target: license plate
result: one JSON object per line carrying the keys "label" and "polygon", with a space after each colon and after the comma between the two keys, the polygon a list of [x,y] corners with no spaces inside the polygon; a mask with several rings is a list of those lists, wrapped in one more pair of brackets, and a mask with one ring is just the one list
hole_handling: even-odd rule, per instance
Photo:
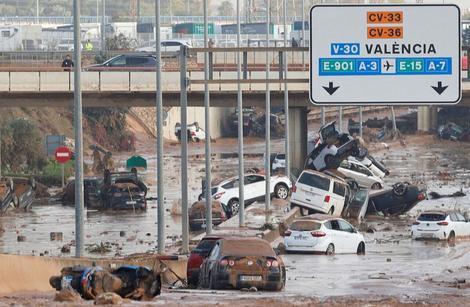
{"label": "license plate", "polygon": [[130,205],[134,205],[138,203],[135,201],[126,201],[126,204]]}
{"label": "license plate", "polygon": [[423,236],[421,237],[427,238],[431,238],[435,236],[431,233],[425,233],[421,235]]}
{"label": "license plate", "polygon": [[296,235],[298,236],[294,236],[294,239],[297,240],[305,240],[308,238],[301,235]]}
{"label": "license plate", "polygon": [[256,275],[258,276],[249,275],[251,276],[243,275],[241,276],[240,277],[240,281],[262,281],[262,276]]}

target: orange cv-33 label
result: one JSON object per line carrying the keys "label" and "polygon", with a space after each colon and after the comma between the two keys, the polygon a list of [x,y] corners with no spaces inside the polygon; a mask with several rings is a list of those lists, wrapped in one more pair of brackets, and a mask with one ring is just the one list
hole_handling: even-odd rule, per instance
{"label": "orange cv-33 label", "polygon": [[367,12],[367,23],[372,24],[398,24],[403,23],[403,11],[375,11],[373,12]]}
{"label": "orange cv-33 label", "polygon": [[367,30],[367,38],[370,39],[399,39],[403,38],[403,27],[368,27]]}

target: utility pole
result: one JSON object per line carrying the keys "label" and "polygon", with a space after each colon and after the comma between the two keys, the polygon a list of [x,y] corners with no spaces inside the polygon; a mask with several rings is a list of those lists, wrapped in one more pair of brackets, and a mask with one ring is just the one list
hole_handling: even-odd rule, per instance
{"label": "utility pole", "polygon": [[39,23],[39,0],[36,0],[36,21],[38,25]]}
{"label": "utility pole", "polygon": [[156,121],[157,129],[157,249],[159,254],[163,254],[165,251],[165,222],[164,193],[164,187],[163,148],[163,115],[162,92],[162,84],[161,80],[162,76],[161,71],[161,32],[160,25],[161,9],[160,0],[155,0],[155,16],[156,24],[155,22],[156,40],[156,105],[157,123]]}
{"label": "utility pole", "polygon": [[[268,212],[270,209],[270,182],[271,176],[270,153],[270,117],[271,113],[270,88],[270,84],[268,81],[270,78],[270,70],[269,51],[266,51],[266,95],[265,118],[265,139],[266,143],[265,154],[265,170],[266,174],[265,181],[265,209],[266,221],[268,224]],[[270,37],[270,5],[271,0],[267,0],[266,11],[266,47],[269,47]]]}
{"label": "utility pole", "polygon": [[82,145],[83,141],[82,112],[81,72],[81,42],[80,19],[80,0],[74,0],[73,5],[74,39],[74,60],[75,64],[74,71],[74,120],[75,142],[75,230],[76,252],[75,256],[78,258],[82,257],[84,249],[84,214],[84,197],[83,174],[83,149]]}
{"label": "utility pole", "polygon": [[[243,142],[244,138],[243,133],[243,112],[242,89],[240,81],[241,79],[241,60],[240,53],[241,52],[237,51],[237,78],[238,82],[237,89],[237,93],[238,125],[238,152],[239,166],[238,170],[239,176],[239,226],[244,228],[245,224],[245,209],[244,205],[245,201],[244,192],[244,153]],[[237,0],[237,47],[240,48],[241,46],[241,20],[240,16],[241,12],[240,0]]]}
{"label": "utility pole", "polygon": [[180,137],[181,143],[181,190],[182,220],[182,244],[181,253],[185,254],[189,253],[189,238],[188,193],[188,145],[187,112],[187,104],[188,100],[187,93],[187,78],[186,74],[187,70],[187,48],[183,44],[180,49],[180,87],[181,97],[180,101],[181,123]]}
{"label": "utility pole", "polygon": [[[212,234],[212,213],[211,176],[212,163],[211,162],[211,140],[210,125],[211,121],[210,116],[210,97],[209,84],[205,82],[204,89],[204,98],[205,120],[206,135],[205,144],[205,175],[206,185],[205,189],[206,213],[206,234]],[[204,48],[207,49],[208,47],[208,13],[209,5],[208,0],[203,0],[204,2],[203,8],[204,12]],[[209,79],[209,54],[206,49],[204,53],[204,80],[207,82]]]}
{"label": "utility pole", "polygon": [[[285,146],[286,176],[290,179],[290,143],[289,145],[290,140],[289,133],[290,135],[289,110],[289,100],[288,85],[287,81],[288,77],[288,72],[287,53],[285,50],[283,53],[283,60],[284,68],[283,66],[284,73],[283,78],[284,76],[284,103],[285,125]],[[283,18],[284,40],[284,47],[287,47],[287,0],[283,0]]]}

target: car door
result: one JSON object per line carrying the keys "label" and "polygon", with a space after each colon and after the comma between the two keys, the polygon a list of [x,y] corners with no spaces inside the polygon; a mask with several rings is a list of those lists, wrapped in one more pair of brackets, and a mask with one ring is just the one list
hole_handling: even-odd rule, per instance
{"label": "car door", "polygon": [[341,229],[339,223],[337,219],[333,219],[326,223],[325,224],[326,227],[331,230],[330,234],[332,237],[331,241],[335,248],[335,253],[343,253],[347,250],[345,247],[346,242],[346,237],[342,230]]}
{"label": "car door", "polygon": [[457,212],[455,213],[457,221],[455,222],[459,225],[457,226],[458,228],[459,234],[457,235],[462,236],[469,236],[470,234],[470,223],[467,222],[464,216]]}
{"label": "car door", "polygon": [[249,175],[245,176],[245,183],[246,191],[245,196],[247,200],[251,200],[262,199],[265,194],[265,177],[260,175],[258,175],[252,174],[254,175]]}
{"label": "car door", "polygon": [[220,248],[220,242],[217,242],[214,246],[209,256],[208,256],[203,264],[204,271],[203,274],[205,281],[205,282],[208,287],[209,283],[209,277],[214,267],[217,262],[217,260]]}
{"label": "car door", "polygon": [[345,252],[349,253],[353,253],[357,252],[357,248],[359,244],[358,239],[358,237],[354,227],[346,221],[342,220],[338,220],[339,225],[342,232],[343,237],[345,240],[344,244]]}
{"label": "car door", "polygon": [[334,211],[332,215],[337,216],[341,216],[341,214],[343,210],[345,204],[346,188],[345,184],[342,183],[338,181],[334,180],[333,183],[333,189],[331,194],[330,205],[330,209],[332,205],[334,207]]}
{"label": "car door", "polygon": [[115,58],[108,62],[107,66],[112,67],[110,68],[115,68],[122,67],[126,66],[126,57],[123,55],[122,55]]}
{"label": "car door", "polygon": [[361,178],[363,178],[363,183],[364,187],[370,188],[376,181],[374,180],[372,172],[366,167],[362,165],[358,164],[356,164],[357,169],[360,174],[361,174]]}

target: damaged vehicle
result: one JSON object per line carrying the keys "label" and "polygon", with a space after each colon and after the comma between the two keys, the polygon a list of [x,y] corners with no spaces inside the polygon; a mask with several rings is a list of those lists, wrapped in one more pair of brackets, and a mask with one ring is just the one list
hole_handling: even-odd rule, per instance
{"label": "damaged vehicle", "polygon": [[[187,128],[188,140],[195,142],[200,142],[201,140],[205,140],[206,136],[205,131],[199,126],[198,122],[193,122],[195,123],[189,124],[188,123]],[[175,128],[175,135],[180,142],[181,140],[181,125],[180,123],[176,123]]]}
{"label": "damaged vehicle", "polygon": [[202,288],[217,289],[238,289],[255,287],[262,290],[280,291],[285,287],[286,277],[286,270],[283,262],[281,258],[277,256],[270,244],[265,240],[254,237],[227,237],[217,241],[210,254],[205,260],[201,266],[199,280],[199,286]]}
{"label": "damaged vehicle", "polygon": [[102,185],[100,188],[100,194],[96,199],[90,198],[90,203],[94,208],[94,205],[101,206],[102,209],[124,210],[135,209],[147,210],[147,201],[146,197],[148,189],[144,182],[140,180],[136,171],[132,172],[113,172],[105,171],[104,178]]}
{"label": "damaged vehicle", "polygon": [[470,135],[470,131],[466,130],[460,126],[452,122],[449,122],[449,123],[439,126],[437,130],[438,134],[441,139],[456,141],[461,141],[468,140]]}
{"label": "damaged vehicle", "polygon": [[13,178],[14,189],[14,193],[13,202],[16,208],[19,208],[25,210],[29,210],[33,203],[35,196],[36,187],[36,183],[34,178]]}
{"label": "damaged vehicle", "polygon": [[412,185],[406,182],[400,182],[393,185],[391,189],[387,189],[376,191],[371,191],[369,194],[369,204],[367,210],[367,214],[373,214],[380,213],[387,216],[390,215],[400,215],[405,213],[412,209],[420,202],[426,199],[426,192],[418,187],[419,186]]}
{"label": "damaged vehicle", "polygon": [[[201,230],[206,228],[205,220],[206,221],[205,217],[206,205],[204,201],[198,201],[191,206],[189,210],[189,226],[191,231]],[[211,203],[212,205],[212,224],[215,226],[219,225],[227,220],[227,215],[226,213],[227,209],[218,201],[213,200]]]}
{"label": "damaged vehicle", "polygon": [[209,255],[213,248],[217,242],[222,237],[218,236],[211,235],[209,236],[205,236],[191,252],[187,264],[187,283],[190,288],[194,288],[198,286],[199,280],[200,267],[204,261]]}
{"label": "damaged vehicle", "polygon": [[455,241],[455,239],[464,238],[470,238],[470,220],[466,219],[460,212],[452,211],[447,212],[445,211],[425,211],[418,216],[411,228],[411,235],[412,239],[424,239],[447,240],[451,242]]}
{"label": "damaged vehicle", "polygon": [[[233,177],[212,184],[211,192],[213,199],[219,201],[226,210],[227,215],[229,218],[237,214],[239,210],[239,181],[238,177]],[[258,200],[264,200],[265,196],[266,177],[262,174],[247,174],[244,176],[245,196],[245,207],[248,206]],[[281,175],[272,175],[270,183],[271,195],[280,199],[287,199],[289,195],[292,184],[288,177]],[[205,184],[203,184],[203,190],[198,199],[202,200],[204,196]]]}
{"label": "damaged vehicle", "polygon": [[12,179],[8,178],[1,178],[0,181],[0,213],[4,213],[13,205],[14,191],[14,184]]}
{"label": "damaged vehicle", "polygon": [[382,189],[384,184],[383,180],[379,177],[375,175],[366,167],[361,163],[349,159],[341,162],[340,166],[337,170],[342,173],[345,177],[353,179],[363,188],[369,188],[375,190]]}
{"label": "damaged vehicle", "polygon": [[30,209],[33,203],[35,197],[36,183],[34,178],[2,178],[0,181],[0,214],[5,213],[8,209],[13,207],[25,210],[25,211]]}
{"label": "damaged vehicle", "polygon": [[65,289],[72,289],[79,293],[84,299],[91,300],[95,299],[98,295],[109,292],[117,294],[123,298],[128,298],[134,300],[149,300],[161,294],[161,278],[160,274],[146,267],[125,265],[113,270],[106,270],[98,266],[88,267],[78,266],[62,268],[60,276],[52,276],[49,280],[50,285],[58,291]]}
{"label": "damaged vehicle", "polygon": [[346,159],[350,156],[359,158],[360,159],[364,158],[367,154],[367,150],[363,149],[359,147],[359,142],[348,134],[338,132],[335,127],[335,122],[324,125],[319,132],[319,138],[313,150],[308,156],[305,163],[304,169],[310,169],[318,171],[322,171],[328,169],[337,169],[342,161]]}
{"label": "damaged vehicle", "polygon": [[[252,130],[253,124],[255,122],[257,115],[254,107],[247,107],[242,109],[243,125],[243,136],[248,136],[251,130]],[[235,108],[234,112],[230,115],[230,131],[233,132],[232,135],[235,136],[237,135],[238,127],[238,108]]]}
{"label": "damaged vehicle", "polygon": [[319,253],[328,255],[339,254],[365,254],[365,241],[363,235],[358,232],[350,223],[340,218],[335,218],[328,215],[320,214],[313,215],[297,219],[289,225],[288,229],[283,233],[285,247],[287,252],[308,252]]}

